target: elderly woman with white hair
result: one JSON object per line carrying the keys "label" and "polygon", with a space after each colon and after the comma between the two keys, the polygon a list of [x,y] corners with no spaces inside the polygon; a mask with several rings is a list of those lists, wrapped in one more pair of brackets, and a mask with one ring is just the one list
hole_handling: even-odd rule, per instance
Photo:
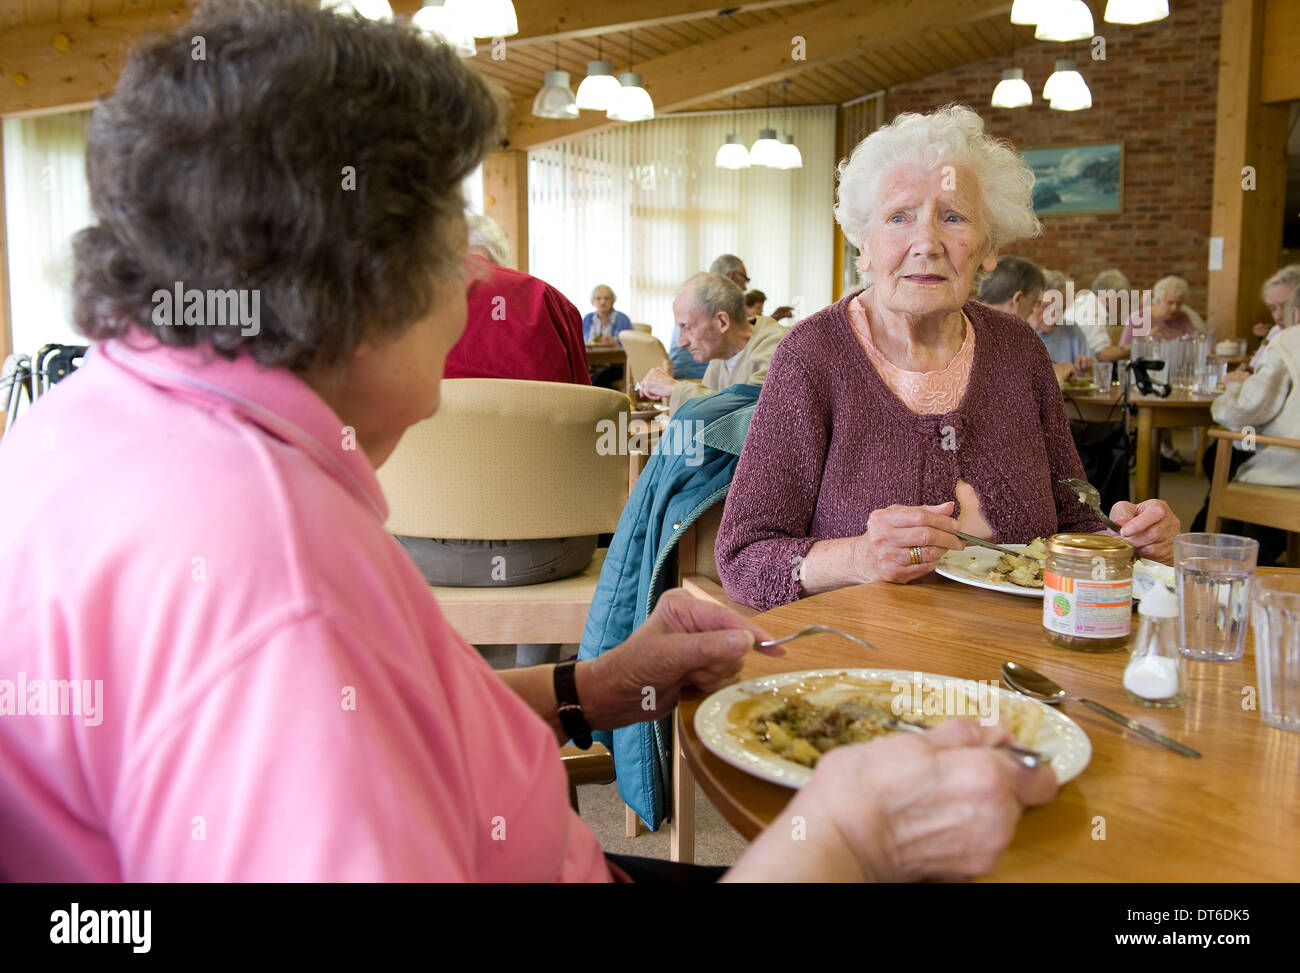
{"label": "elderly woman with white hair", "polygon": [[[715,547],[721,579],[730,597],[763,609],[834,588],[877,580],[907,582],[929,574],[946,551],[963,549],[957,530],[1000,542],[1024,542],[1061,531],[1101,532],[1104,526],[1061,481],[1084,476],[1048,354],[1041,340],[1017,318],[967,299],[978,268],[995,269],[999,249],[1041,232],[1031,204],[1032,172],[1009,146],[985,134],[980,117],[966,107],[950,106],[928,115],[904,114],[863,141],[841,167],[836,216],[847,236],[859,245],[868,287],[803,320],[776,351],[735,475]],[[1142,555],[1168,561],[1179,522],[1162,500],[1116,504],[1110,513]]]}
{"label": "elderly woman with white hair", "polygon": [[1130,349],[1134,338],[1168,339],[1197,334],[1198,329],[1192,317],[1184,306],[1189,289],[1187,281],[1180,277],[1171,275],[1159,279],[1153,287],[1150,308],[1134,308],[1126,322],[1120,341],[1120,348]]}

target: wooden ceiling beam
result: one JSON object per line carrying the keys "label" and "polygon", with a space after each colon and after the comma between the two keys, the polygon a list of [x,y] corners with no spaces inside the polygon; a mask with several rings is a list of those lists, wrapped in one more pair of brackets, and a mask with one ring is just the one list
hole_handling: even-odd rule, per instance
{"label": "wooden ceiling beam", "polygon": [[[922,33],[1010,11],[1009,0],[838,0],[750,28],[729,33],[718,39],[635,64],[654,100],[657,111],[667,113],[732,93],[797,75],[817,67],[877,52]],[[577,120],[546,120],[531,115],[532,94],[516,100],[508,137],[511,149],[533,148],[625,123],[610,122],[603,113],[586,112]],[[794,38],[803,37],[805,60],[794,60]]]}

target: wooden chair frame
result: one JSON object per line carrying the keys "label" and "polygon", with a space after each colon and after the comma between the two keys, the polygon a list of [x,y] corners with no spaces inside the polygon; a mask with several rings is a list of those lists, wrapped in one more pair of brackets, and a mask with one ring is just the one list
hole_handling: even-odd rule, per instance
{"label": "wooden chair frame", "polygon": [[[1206,532],[1218,532],[1224,518],[1281,529],[1288,532],[1287,562],[1292,568],[1300,567],[1300,488],[1268,486],[1229,481],[1232,442],[1247,439],[1246,434],[1216,428],[1209,431],[1209,439],[1218,440],[1206,524]],[[1253,440],[1256,445],[1288,448],[1300,451],[1300,440],[1254,435]]]}

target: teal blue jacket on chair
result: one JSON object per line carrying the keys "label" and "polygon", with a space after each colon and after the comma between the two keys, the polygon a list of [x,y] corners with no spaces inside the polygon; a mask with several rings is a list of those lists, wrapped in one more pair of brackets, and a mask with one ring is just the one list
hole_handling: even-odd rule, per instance
{"label": "teal blue jacket on chair", "polygon": [[[598,582],[577,658],[590,659],[623,642],[648,617],[659,597],[675,580],[673,553],[681,533],[727,494],[760,391],[759,386],[737,385],[719,393],[688,400],[673,417],[634,488],[622,514]],[[669,756],[670,728],[667,718],[592,735],[610,749],[615,761],[620,796],[653,831],[666,817],[671,784]]]}

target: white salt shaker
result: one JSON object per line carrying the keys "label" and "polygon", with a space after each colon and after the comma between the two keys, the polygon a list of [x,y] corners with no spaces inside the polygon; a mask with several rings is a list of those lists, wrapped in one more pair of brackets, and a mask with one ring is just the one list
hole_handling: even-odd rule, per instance
{"label": "white salt shaker", "polygon": [[1123,679],[1123,684],[1130,698],[1143,705],[1155,707],[1170,707],[1180,705],[1184,695],[1186,682],[1185,665],[1178,646],[1177,618],[1179,611],[1178,599],[1162,584],[1157,583],[1139,604],[1139,624]]}

